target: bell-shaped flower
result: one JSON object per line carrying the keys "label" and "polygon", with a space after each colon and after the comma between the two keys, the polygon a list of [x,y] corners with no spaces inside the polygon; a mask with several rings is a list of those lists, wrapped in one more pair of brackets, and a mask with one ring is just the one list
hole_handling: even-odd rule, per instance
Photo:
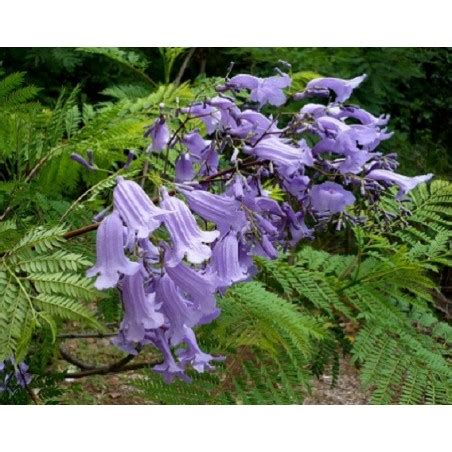
{"label": "bell-shaped flower", "polygon": [[429,174],[412,177],[404,176],[385,169],[377,169],[371,171],[366,175],[366,179],[375,180],[375,181],[384,182],[390,185],[396,185],[399,187],[399,191],[397,195],[397,199],[401,199],[411,190],[415,188],[418,184],[429,181],[433,176],[433,174]]}
{"label": "bell-shaped flower", "polygon": [[219,156],[217,151],[212,144],[207,150],[204,155],[201,161],[201,165],[200,174],[203,175],[207,175],[218,172],[219,160]]}
{"label": "bell-shaped flower", "polygon": [[237,90],[245,89],[250,90],[250,99],[262,106],[268,103],[269,104],[275,106],[282,106],[286,101],[286,97],[283,90],[291,85],[291,78],[286,74],[281,73],[280,75],[265,78],[261,78],[245,74],[240,74],[233,77],[226,83],[226,87]]}
{"label": "bell-shaped flower", "polygon": [[230,228],[238,231],[245,226],[247,222],[244,212],[240,209],[241,203],[235,199],[227,196],[214,194],[207,191],[199,190],[188,191],[187,189],[182,191],[186,198],[191,209],[203,218],[216,224],[221,234],[228,232]]}
{"label": "bell-shaped flower", "polygon": [[166,215],[171,213],[156,207],[141,187],[136,182],[126,180],[121,176],[116,179],[118,181],[113,193],[113,203],[115,208],[119,213],[121,217],[130,231],[136,232],[138,238],[146,238],[156,229],[161,225],[162,220]]}
{"label": "bell-shaped flower", "polygon": [[164,274],[157,282],[156,291],[156,299],[160,306],[160,310],[168,321],[168,336],[172,345],[176,345],[180,343],[184,336],[184,325],[191,327],[196,325],[201,316],[200,312],[196,310],[191,302],[184,298],[174,282],[168,274]]}
{"label": "bell-shaped flower", "polygon": [[287,224],[291,236],[290,245],[295,246],[301,239],[312,238],[313,236],[313,229],[310,229],[306,226],[303,212],[299,211],[300,212],[295,213],[291,206],[286,201],[281,207],[286,215]]}
{"label": "bell-shaped flower", "polygon": [[114,210],[111,214],[105,217],[98,228],[96,240],[96,264],[87,271],[87,276],[92,277],[99,274],[94,285],[98,290],[115,287],[119,281],[120,274],[129,275],[135,274],[140,268],[140,264],[129,260],[124,253],[124,235],[123,224],[118,212]]}
{"label": "bell-shaped flower", "polygon": [[205,316],[219,313],[214,295],[217,287],[217,280],[214,274],[208,273],[202,273],[193,269],[181,262],[177,265],[172,267],[165,265],[165,270],[175,284],[192,302],[201,313]]}
{"label": "bell-shaped flower", "polygon": [[155,152],[159,152],[165,148],[168,144],[170,139],[170,133],[166,123],[166,119],[162,116],[157,119],[148,129],[143,136],[150,137],[152,141],[150,148],[151,151]]}
{"label": "bell-shaped flower", "polygon": [[200,134],[196,130],[185,135],[182,140],[183,143],[187,148],[191,156],[198,160],[202,159],[206,151],[210,148],[211,140],[204,140]]}
{"label": "bell-shaped flower", "polygon": [[311,152],[307,145],[303,144],[303,147],[297,147],[287,144],[280,139],[272,136],[273,137],[266,138],[260,141],[254,146],[245,147],[245,152],[256,156],[260,161],[267,160],[272,161],[283,175],[288,177],[294,174],[297,170],[302,168],[306,165],[312,165],[313,161]]}
{"label": "bell-shaped flower", "polygon": [[161,374],[165,382],[169,384],[176,378],[179,378],[186,382],[190,382],[192,380],[184,373],[184,366],[176,362],[173,356],[167,339],[165,333],[161,330],[157,330],[153,336],[152,343],[160,350],[163,355],[164,359],[163,363],[155,365],[152,369],[157,373]]}
{"label": "bell-shaped flower", "polygon": [[374,157],[379,154],[372,153],[362,150],[363,151],[350,152],[345,158],[333,163],[333,166],[337,167],[341,174],[345,174],[349,173],[352,174],[356,174],[362,171],[365,164]]}
{"label": "bell-shaped flower", "polygon": [[174,244],[167,261],[167,265],[172,266],[176,265],[186,256],[191,263],[198,264],[203,262],[211,256],[211,248],[204,243],[211,243],[217,239],[219,235],[219,231],[203,231],[199,228],[193,215],[187,205],[181,200],[174,196],[170,196],[164,186],[161,190],[162,196],[161,206],[173,213],[164,217],[164,221]]}
{"label": "bell-shaped flower", "polygon": [[146,332],[150,330],[158,328],[164,324],[164,315],[156,311],[155,293],[145,294],[144,285],[145,272],[144,267],[141,266],[139,271],[132,275],[124,277],[121,283],[121,293],[124,310],[124,319],[122,320],[120,328],[126,340],[132,342],[142,342],[145,338]]}
{"label": "bell-shaped flower", "polygon": [[175,181],[180,183],[193,180],[194,175],[194,170],[192,162],[190,156],[190,154],[186,153],[182,153],[177,159],[175,165]]}
{"label": "bell-shaped flower", "polygon": [[220,113],[220,122],[223,130],[228,130],[237,126],[236,118],[240,114],[240,110],[235,103],[230,100],[226,98],[217,96],[209,100],[208,104],[218,109]]}
{"label": "bell-shaped flower", "polygon": [[181,109],[181,112],[187,114],[191,118],[198,118],[205,124],[208,134],[213,133],[219,126],[221,122],[221,112],[216,108],[206,103],[198,103],[185,108]]}
{"label": "bell-shaped flower", "polygon": [[341,103],[349,99],[354,89],[358,87],[366,78],[366,73],[360,76],[349,80],[334,78],[319,78],[311,80],[306,86],[305,90],[301,93],[294,94],[294,100],[300,100],[306,97],[315,95],[317,96],[328,97],[332,91],[335,95],[335,101]]}
{"label": "bell-shaped flower", "polygon": [[321,184],[313,186],[310,192],[311,205],[316,212],[322,214],[332,214],[341,212],[349,205],[353,204],[355,201],[355,196],[350,192],[346,190],[339,184],[332,182],[325,182]]}
{"label": "bell-shaped flower", "polygon": [[195,334],[191,328],[185,327],[185,335],[183,339],[188,348],[176,350],[176,353],[180,362],[184,365],[190,364],[193,369],[200,373],[211,370],[215,367],[211,363],[211,361],[223,361],[225,357],[215,357],[202,351],[198,345]]}
{"label": "bell-shaped flower", "polygon": [[220,289],[224,289],[230,286],[234,283],[247,279],[248,277],[247,269],[241,266],[239,260],[239,245],[236,233],[232,231],[216,243],[213,249],[211,264],[211,269],[218,275],[218,286]]}
{"label": "bell-shaped flower", "polygon": [[330,109],[328,114],[335,117],[339,119],[346,119],[351,118],[355,119],[359,121],[364,125],[379,126],[385,126],[389,122],[390,116],[388,115],[381,115],[378,117],[376,117],[362,108],[354,106],[342,106]]}

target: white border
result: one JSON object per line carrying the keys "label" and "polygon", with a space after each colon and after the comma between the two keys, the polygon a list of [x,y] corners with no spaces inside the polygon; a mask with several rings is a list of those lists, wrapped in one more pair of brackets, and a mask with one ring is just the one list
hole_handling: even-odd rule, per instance
{"label": "white border", "polygon": [[321,0],[314,1],[296,0],[78,0],[72,1],[56,0],[12,0],[1,5],[0,46],[143,46],[147,47],[160,46],[318,46],[452,46],[452,29],[450,25],[452,2],[445,0]]}
{"label": "white border", "polygon": [[341,451],[348,452],[437,451],[450,450],[450,430],[451,408],[446,406],[286,406],[189,407],[179,406],[99,406],[95,407],[67,406],[13,407],[0,407],[1,441],[1,450],[77,452],[106,452],[166,451],[170,452],[209,451],[251,452],[272,451]]}

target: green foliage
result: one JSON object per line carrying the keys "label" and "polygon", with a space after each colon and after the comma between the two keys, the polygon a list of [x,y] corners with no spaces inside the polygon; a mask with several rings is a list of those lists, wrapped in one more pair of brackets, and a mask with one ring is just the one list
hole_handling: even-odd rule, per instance
{"label": "green foliage", "polygon": [[38,227],[31,230],[6,251],[0,259],[0,361],[10,356],[16,356],[20,360],[25,356],[34,330],[38,328],[50,328],[54,337],[56,336],[56,319],[79,321],[96,328],[101,328],[90,309],[83,301],[93,300],[98,296],[90,281],[78,273],[81,268],[85,268],[89,262],[84,256],[61,249],[64,241],[62,235],[65,229],[61,227],[47,228]]}
{"label": "green foliage", "polygon": [[304,397],[309,390],[312,376],[310,368],[315,360],[319,361],[320,350],[330,354],[332,337],[326,324],[319,318],[302,311],[295,305],[271,292],[258,282],[237,285],[219,300],[223,315],[211,326],[201,329],[198,333],[201,344],[211,352],[226,355],[225,363],[219,364],[216,372],[212,374],[191,374],[193,381],[189,386],[179,381],[167,386],[159,376],[151,374],[137,384],[147,398],[165,404],[177,403],[188,404],[208,403],[213,404],[268,404],[272,403],[287,404],[302,403]]}

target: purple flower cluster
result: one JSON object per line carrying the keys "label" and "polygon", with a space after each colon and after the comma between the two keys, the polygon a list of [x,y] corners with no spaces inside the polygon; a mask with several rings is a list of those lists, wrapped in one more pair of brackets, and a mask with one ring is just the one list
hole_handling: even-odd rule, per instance
{"label": "purple flower cluster", "polygon": [[[397,163],[393,154],[384,155],[377,150],[378,145],[392,136],[386,128],[389,118],[385,116],[376,117],[359,107],[346,103],[354,91],[365,79],[365,75],[349,80],[327,78],[312,80],[303,92],[292,96],[291,101],[304,101],[288,120],[262,113],[262,107],[285,105],[289,98],[283,90],[291,85],[290,76],[280,72],[276,76],[264,78],[241,74],[226,80],[217,96],[178,110],[176,114],[185,118],[172,136],[168,125],[171,121],[162,114],[145,133],[151,140],[148,151],[157,152],[172,146],[181,153],[175,163],[175,180],[170,189],[161,186],[158,207],[136,182],[119,177],[113,193],[113,211],[102,220],[97,233],[97,262],[87,273],[97,277],[95,285],[98,289],[118,288],[123,302],[124,318],[114,343],[128,353],[137,353],[141,346],[151,344],[162,352],[164,362],[153,368],[169,382],[176,377],[187,380],[186,370],[189,366],[199,372],[212,369],[212,361],[223,359],[206,354],[198,347],[194,327],[213,321],[219,314],[215,297],[233,284],[250,279],[255,273],[253,255],[275,259],[279,251],[295,245],[302,239],[312,238],[318,223],[339,218],[338,225],[354,219],[353,207],[359,197],[375,201],[383,190],[394,185],[399,188],[399,200],[419,183],[431,179],[431,174],[411,178],[394,173]],[[203,122],[207,137],[200,130],[187,127],[194,118]],[[314,96],[329,100],[325,103],[304,103],[305,99]],[[272,196],[276,187],[284,198]]]}
{"label": "purple flower cluster", "polygon": [[14,388],[14,384],[24,388],[30,383],[32,379],[32,375],[28,371],[28,365],[23,362],[16,365],[15,359],[11,358],[0,363],[0,393],[7,391],[12,391]]}

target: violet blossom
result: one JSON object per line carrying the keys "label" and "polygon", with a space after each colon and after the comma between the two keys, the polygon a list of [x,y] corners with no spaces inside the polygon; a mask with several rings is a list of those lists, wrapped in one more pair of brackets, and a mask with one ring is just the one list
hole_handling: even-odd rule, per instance
{"label": "violet blossom", "polygon": [[135,274],[140,268],[139,262],[133,262],[125,256],[124,249],[124,228],[118,212],[114,210],[111,214],[104,218],[99,227],[97,232],[96,243],[96,264],[86,272],[87,276],[91,277],[99,274],[94,285],[98,290],[115,287],[119,281],[120,274],[129,275]]}
{"label": "violet blossom", "polygon": [[170,135],[169,130],[164,117],[161,116],[155,120],[155,121],[147,130],[144,135],[146,137],[150,137],[152,141],[151,145],[148,149],[153,152],[159,152],[165,148],[168,144],[170,139]]}

